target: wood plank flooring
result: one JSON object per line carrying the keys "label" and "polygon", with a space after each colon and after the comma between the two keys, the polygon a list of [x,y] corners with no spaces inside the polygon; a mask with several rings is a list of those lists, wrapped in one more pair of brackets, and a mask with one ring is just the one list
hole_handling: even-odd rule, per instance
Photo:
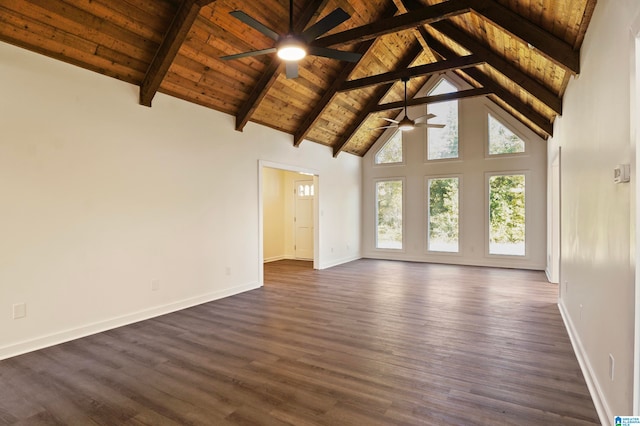
{"label": "wood plank flooring", "polygon": [[556,305],[557,287],[547,283],[541,272],[371,260],[362,260],[322,271],[314,271],[308,262],[282,261],[265,265],[265,286],[260,289],[10,359],[0,362],[0,424],[33,425],[496,425],[587,425],[600,424]]}

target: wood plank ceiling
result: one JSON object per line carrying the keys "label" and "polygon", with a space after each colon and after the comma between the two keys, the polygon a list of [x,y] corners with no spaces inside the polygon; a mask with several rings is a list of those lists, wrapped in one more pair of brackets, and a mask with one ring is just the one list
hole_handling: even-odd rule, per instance
{"label": "wood plank ceiling", "polygon": [[[357,64],[309,55],[299,63],[299,78],[287,79],[281,61],[273,54],[226,61],[220,56],[273,47],[274,41],[228,14],[239,9],[279,33],[289,31],[289,2],[285,0],[246,1],[225,0],[0,0],[0,40],[139,86],[141,104],[150,106],[157,91],[235,116],[239,132],[250,121],[289,133],[295,146],[306,140],[332,147],[335,156],[342,152],[363,156],[382,133],[371,129],[386,124],[382,117],[395,117],[404,92],[400,77],[411,76],[407,92],[411,99],[430,76],[450,69],[477,89],[460,92],[457,96],[487,96],[545,139],[552,135],[552,122],[562,111],[562,97],[570,77],[579,73],[580,48],[597,0],[295,0],[294,5],[294,31],[302,31],[340,6],[351,17],[312,44],[364,54]],[[441,101],[443,96],[410,100],[414,104]]]}

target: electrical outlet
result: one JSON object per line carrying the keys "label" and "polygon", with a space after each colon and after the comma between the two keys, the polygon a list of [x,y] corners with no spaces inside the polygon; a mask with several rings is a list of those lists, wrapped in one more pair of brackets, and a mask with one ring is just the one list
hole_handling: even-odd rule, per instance
{"label": "electrical outlet", "polygon": [[614,379],[615,366],[615,362],[614,358],[612,354],[609,354],[609,376],[611,381],[615,380]]}
{"label": "electrical outlet", "polygon": [[151,290],[154,291],[158,291],[160,288],[160,284],[159,280],[153,280],[151,283]]}
{"label": "electrical outlet", "polygon": [[20,319],[26,317],[26,303],[18,303],[13,305],[13,319]]}
{"label": "electrical outlet", "polygon": [[566,279],[564,282],[564,293],[568,295],[569,283]]}

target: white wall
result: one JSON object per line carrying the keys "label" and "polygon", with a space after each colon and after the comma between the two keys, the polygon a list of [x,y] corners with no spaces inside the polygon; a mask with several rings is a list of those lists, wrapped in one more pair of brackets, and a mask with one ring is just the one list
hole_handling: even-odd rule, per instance
{"label": "white wall", "polygon": [[263,199],[264,240],[263,244],[264,250],[264,262],[268,262],[285,259],[285,184],[285,171],[271,168],[263,168],[263,185],[262,189]]}
{"label": "white wall", "polygon": [[[550,143],[550,157],[554,156],[561,145],[561,291],[560,306],[604,424],[610,424],[613,415],[631,415],[633,395],[634,296],[633,223],[631,197],[632,184],[614,184],[613,169],[619,163],[633,164],[632,155],[635,145],[630,132],[630,103],[633,38],[630,28],[640,12],[640,3],[634,0],[599,0],[581,51],[581,75],[570,82],[564,97],[563,116],[556,120],[553,139]],[[609,353],[615,358],[615,368],[613,380],[609,375]]]}
{"label": "white wall", "polygon": [[[426,161],[426,130],[416,129],[405,134],[403,147],[405,158],[405,165],[374,165],[374,155],[392,134],[389,130],[364,157],[363,174],[363,253],[364,257],[459,264],[537,269],[545,269],[546,246],[546,142],[493,103],[483,98],[459,100],[459,159],[449,160]],[[497,256],[488,254],[488,204],[487,173],[507,172],[524,173],[526,177],[526,256]],[[426,245],[427,226],[426,201],[426,179],[430,177],[442,177],[460,176],[460,252],[456,254],[429,252]],[[404,250],[380,250],[375,248],[375,179],[405,177],[404,198]],[[489,111],[525,141],[525,154],[487,157],[488,145],[487,115]],[[410,108],[409,117],[417,117],[426,113],[425,106]],[[463,89],[469,87],[453,76],[449,77]],[[423,94],[430,85],[437,82],[437,78],[428,83],[419,94]],[[430,121],[435,123],[439,120],[435,118]]]}
{"label": "white wall", "polygon": [[[307,142],[294,149],[291,136],[250,123],[242,134],[234,130],[234,117],[158,94],[151,109],[137,105],[137,87],[0,43],[0,218],[0,358],[261,286],[258,161],[269,161],[317,170],[321,184],[319,262],[321,268],[360,257],[360,223],[361,159],[346,153],[334,159],[330,148]],[[12,320],[12,305],[26,302],[27,318]],[[351,251],[331,250],[349,245]],[[154,281],[160,290],[150,290]]]}

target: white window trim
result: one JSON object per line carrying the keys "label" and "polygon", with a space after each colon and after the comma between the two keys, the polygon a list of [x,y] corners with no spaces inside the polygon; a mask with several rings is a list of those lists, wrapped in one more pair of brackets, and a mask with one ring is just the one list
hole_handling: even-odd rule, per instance
{"label": "white window trim", "polygon": [[[531,258],[530,241],[529,235],[531,227],[531,208],[529,200],[530,198],[530,190],[527,190],[528,182],[531,182],[531,170],[512,170],[510,171],[489,171],[485,172],[484,185],[485,189],[484,199],[485,197],[485,217],[484,222],[485,232],[485,241],[484,246],[485,258],[494,259],[500,259],[511,260],[515,262],[521,260],[528,260]],[[490,254],[490,226],[489,222],[490,218],[489,211],[490,207],[489,190],[489,179],[494,176],[510,176],[513,175],[524,175],[525,179],[525,255],[516,255]]]}
{"label": "white window trim", "polygon": [[458,91],[467,89],[472,87],[459,77],[452,73],[447,72],[442,74],[437,75],[430,78],[420,91],[415,96],[427,96],[429,92],[433,90],[441,80],[445,79],[451,84],[456,87]]}
{"label": "white window trim", "polygon": [[[425,227],[424,230],[424,253],[430,255],[436,256],[459,257],[463,256],[463,221],[462,217],[463,209],[463,174],[438,174],[436,175],[426,175],[424,179],[424,188],[423,192],[424,196],[424,207],[423,222]],[[429,250],[429,180],[438,179],[445,179],[448,178],[458,178],[458,209],[459,213],[458,218],[458,252],[448,252]]]}
{"label": "white window trim", "polygon": [[[380,147],[375,150],[372,156],[372,163],[373,167],[377,168],[384,167],[389,167],[402,166],[406,165],[406,145],[404,135],[399,129],[388,129],[379,139],[380,143],[381,143]],[[385,146],[397,133],[401,133],[402,157],[402,162],[386,163],[376,163],[376,156]]]}
{"label": "white window trim", "polygon": [[[484,153],[485,159],[511,158],[514,157],[524,157],[529,155],[531,140],[518,128],[513,123],[513,118],[509,118],[510,114],[500,109],[485,104],[485,119],[483,124],[484,128],[483,134],[484,136]],[[489,127],[488,123],[489,119],[489,114],[499,121],[502,125],[512,132],[521,139],[523,140],[525,145],[524,152],[518,153],[492,154],[489,153]]]}
{"label": "white window trim", "polygon": [[[462,141],[460,137],[461,119],[461,108],[462,104],[459,99],[455,99],[445,102],[456,102],[458,106],[458,153],[457,157],[447,158],[429,159],[429,145],[428,128],[423,128],[425,144],[424,145],[424,163],[450,162],[455,161],[462,161]],[[424,87],[424,93],[420,96],[428,96],[428,93],[432,91],[442,80],[446,80],[450,84],[455,87],[457,91],[464,90],[463,85],[449,74],[443,74],[431,79]],[[428,114],[428,105],[426,105],[423,113]]]}
{"label": "white window trim", "polygon": [[[373,250],[384,253],[404,253],[406,250],[406,236],[405,232],[406,228],[406,178],[402,175],[397,177],[393,177],[377,178],[373,180],[374,196],[373,215],[374,213],[373,230]],[[378,234],[377,230],[378,224],[377,216],[378,200],[377,186],[378,182],[387,182],[391,181],[402,181],[402,249],[384,248],[378,248]]]}

